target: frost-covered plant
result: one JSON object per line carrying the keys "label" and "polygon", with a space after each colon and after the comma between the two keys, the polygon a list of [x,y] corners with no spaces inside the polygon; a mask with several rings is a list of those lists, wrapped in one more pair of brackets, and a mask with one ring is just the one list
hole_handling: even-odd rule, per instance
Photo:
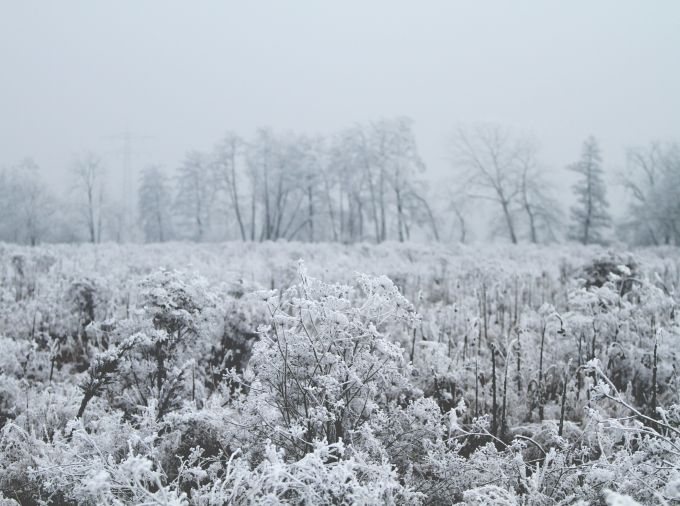
{"label": "frost-covered plant", "polygon": [[[0,247],[0,494],[21,504],[119,504],[151,502],[182,504],[269,503],[391,503],[460,504],[497,500],[531,506],[579,504],[675,504],[680,494],[680,409],[678,365],[680,258],[675,249],[639,250],[634,256],[571,246],[513,249],[386,244],[376,245],[269,244],[135,245]],[[294,258],[304,257],[311,275],[296,270]]]}
{"label": "frost-covered plant", "polygon": [[413,308],[386,277],[378,278],[360,276],[356,287],[324,283],[307,276],[301,267],[298,284],[281,294],[265,293],[271,314],[270,324],[261,328],[261,340],[256,343],[245,377],[249,382],[249,395],[244,407],[252,425],[256,426],[294,456],[300,457],[311,451],[316,441],[324,440],[331,444],[341,441],[351,441],[356,430],[378,410],[384,408],[389,400],[398,398],[409,389],[410,369],[400,348],[380,332],[388,323],[399,322],[409,326],[415,318]]}
{"label": "frost-covered plant", "polygon": [[87,378],[81,385],[83,392],[83,397],[76,418],[82,417],[89,402],[92,398],[99,394],[104,387],[115,379],[115,375],[118,371],[125,354],[133,348],[137,335],[127,339],[117,346],[113,346],[106,351],[99,354],[95,357],[90,365]]}
{"label": "frost-covered plant", "polygon": [[154,402],[158,420],[179,406],[182,400],[191,397],[195,398],[196,385],[202,383],[202,378],[196,379],[196,361],[206,349],[216,330],[214,309],[215,303],[211,292],[200,278],[187,282],[180,273],[162,270],[147,277],[140,283],[139,308],[128,321],[124,321],[115,329],[116,339],[123,341],[134,335],[134,345],[129,356],[120,369],[122,385],[128,392],[127,402],[134,404],[128,410],[139,404],[147,406]]}
{"label": "frost-covered plant", "polygon": [[[224,474],[212,483],[201,488],[195,493],[194,500],[197,505],[215,506],[223,504],[245,505],[252,504],[270,504],[274,505],[293,504],[299,505],[316,504],[360,505],[379,504],[391,505],[402,504],[417,505],[422,503],[424,497],[401,484],[396,473],[387,462],[376,462],[360,451],[349,452],[342,441],[330,444],[316,441],[309,452],[297,461],[291,462],[277,446],[267,441],[264,448],[263,459],[255,468],[251,468],[245,459],[237,457],[231,459]],[[338,460],[336,456],[351,453],[349,457]]]}

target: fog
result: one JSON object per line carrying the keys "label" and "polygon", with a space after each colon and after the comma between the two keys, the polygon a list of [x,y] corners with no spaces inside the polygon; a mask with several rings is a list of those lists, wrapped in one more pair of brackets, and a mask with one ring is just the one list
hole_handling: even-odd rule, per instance
{"label": "fog", "polygon": [[654,3],[610,1],[549,4],[542,2],[459,2],[353,1],[331,4],[302,0],[289,3],[269,1],[243,3],[207,2],[195,3],[151,0],[143,2],[5,2],[0,11],[0,167],[11,167],[28,156],[36,161],[52,190],[63,194],[74,186],[71,168],[77,155],[89,150],[101,156],[107,172],[106,201],[119,200],[126,191],[122,176],[126,146],[135,182],[146,165],[159,164],[171,175],[189,149],[208,150],[229,130],[248,138],[260,127],[268,126],[279,132],[329,135],[356,124],[401,116],[412,118],[419,151],[427,168],[426,178],[436,186],[452,176],[451,138],[457,127],[487,122],[502,126],[539,143],[538,159],[560,191],[556,193],[566,209],[573,201],[572,193],[560,190],[571,185],[575,178],[564,167],[578,159],[583,139],[594,134],[600,143],[611,209],[616,217],[627,208],[619,177],[626,164],[626,150],[655,141],[674,141],[680,129],[680,72],[677,65],[680,42],[680,5],[672,1]]}
{"label": "fog", "polygon": [[680,70],[677,65],[680,42],[680,5],[676,2],[538,2],[462,2],[434,1],[416,4],[404,1],[290,2],[120,2],[4,2],[0,17],[0,164],[9,164],[30,155],[56,180],[63,176],[74,152],[89,148],[108,156],[109,171],[115,171],[122,162],[113,152],[121,146],[109,137],[125,130],[148,137],[136,144],[135,165],[157,161],[172,169],[188,148],[207,148],[229,128],[246,134],[263,125],[312,133],[328,132],[362,121],[403,114],[413,118],[422,156],[433,174],[447,171],[446,138],[456,124],[480,120],[500,122],[533,133],[542,143],[542,158],[557,172],[576,157],[583,138],[592,133],[600,138],[607,168],[622,165],[624,147],[672,137],[680,130]]}

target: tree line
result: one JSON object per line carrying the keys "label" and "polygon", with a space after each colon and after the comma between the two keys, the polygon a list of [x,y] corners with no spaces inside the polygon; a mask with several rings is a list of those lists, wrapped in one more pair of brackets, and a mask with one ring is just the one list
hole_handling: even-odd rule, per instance
{"label": "tree line", "polygon": [[627,213],[615,222],[610,215],[603,157],[596,137],[588,137],[567,168],[577,179],[571,188],[573,204],[567,214],[562,208],[563,194],[554,177],[558,170],[544,166],[536,140],[493,123],[458,128],[450,140],[450,176],[437,180],[426,177],[426,167],[419,153],[411,118],[400,117],[356,125],[326,137],[260,128],[249,139],[230,131],[208,151],[190,150],[171,173],[155,164],[142,169],[136,191],[137,209],[126,209],[116,197],[118,188],[108,180],[103,159],[90,151],[76,157],[70,169],[70,191],[60,196],[46,184],[38,166],[30,158],[0,171],[0,240],[19,243],[129,241],[162,242],[170,240],[216,241],[225,240],[262,241],[281,240],[355,242],[469,240],[479,225],[480,208],[488,219],[492,237],[505,237],[511,242],[553,242],[566,239],[588,244],[619,240],[642,245],[680,244],[680,145],[659,143],[628,150],[626,169],[617,174],[630,199]]}

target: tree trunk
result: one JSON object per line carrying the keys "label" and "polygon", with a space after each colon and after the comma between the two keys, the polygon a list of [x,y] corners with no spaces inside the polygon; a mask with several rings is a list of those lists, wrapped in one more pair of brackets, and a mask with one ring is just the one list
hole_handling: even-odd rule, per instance
{"label": "tree trunk", "polygon": [[404,242],[404,234],[403,229],[404,225],[403,220],[403,214],[401,198],[401,193],[399,189],[396,189],[395,192],[396,196],[397,214],[397,218],[398,232],[399,242]]}
{"label": "tree trunk", "polygon": [[231,146],[231,167],[230,165],[231,173],[231,185],[232,201],[242,240],[246,241],[246,233],[241,214],[238,197],[237,184],[236,161],[236,148],[235,141],[232,139]]}
{"label": "tree trunk", "polygon": [[517,239],[516,235],[513,221],[509,209],[509,203],[504,199],[501,203],[508,230],[512,244],[517,244]]}
{"label": "tree trunk", "polygon": [[269,179],[268,160],[266,160],[264,166],[264,196],[265,212],[264,235],[264,239],[266,240],[270,239],[271,235],[271,215],[269,197]]}
{"label": "tree trunk", "polygon": [[385,181],[385,176],[384,169],[381,168],[379,182],[379,193],[380,215],[380,242],[386,241],[386,220],[385,197],[385,193],[384,189]]}
{"label": "tree trunk", "polygon": [[313,193],[311,184],[307,187],[308,207],[308,211],[309,241],[314,243],[314,216],[313,197]]}

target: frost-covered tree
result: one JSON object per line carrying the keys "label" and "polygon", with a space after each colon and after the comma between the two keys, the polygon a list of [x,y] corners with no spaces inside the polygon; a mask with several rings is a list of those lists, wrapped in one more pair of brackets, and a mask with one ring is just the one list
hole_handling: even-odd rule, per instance
{"label": "frost-covered tree", "polygon": [[656,142],[647,147],[630,149],[628,153],[628,169],[623,176],[623,183],[631,199],[629,210],[622,228],[632,243],[657,245],[666,244],[680,244],[680,201],[677,196],[680,186],[680,144],[665,144]]}
{"label": "frost-covered tree", "polygon": [[379,168],[380,208],[380,222],[381,240],[387,240],[387,231],[384,189],[384,178],[392,191],[393,213],[396,223],[396,236],[401,243],[410,236],[409,227],[409,222],[412,215],[408,212],[410,208],[417,208],[421,205],[427,209],[427,201],[421,198],[414,190],[415,177],[425,170],[425,165],[419,154],[413,130],[413,121],[408,118],[402,117],[389,120],[382,120],[372,124],[372,130],[376,152],[376,163]]}
{"label": "frost-covered tree", "polygon": [[240,187],[240,181],[241,177],[239,169],[239,162],[243,157],[245,145],[244,141],[235,133],[229,131],[216,146],[214,150],[214,154],[216,169],[216,175],[219,181],[221,190],[226,199],[227,206],[233,214],[238,226],[240,237],[243,241],[247,240],[245,221],[244,215],[242,209],[242,197]]}
{"label": "frost-covered tree", "polygon": [[37,164],[31,159],[26,159],[18,164],[0,173],[0,237],[4,240],[35,245],[45,239],[49,234],[50,225],[53,221],[52,215],[55,205],[54,198],[41,178],[40,170]]}
{"label": "frost-covered tree", "polygon": [[514,210],[517,198],[520,193],[520,173],[516,156],[517,147],[510,131],[498,125],[490,124],[481,124],[469,129],[459,128],[453,139],[453,147],[454,163],[458,169],[462,169],[461,180],[466,192],[470,197],[491,201],[500,209],[507,234],[513,244],[518,243],[517,218]]}
{"label": "frost-covered tree", "polygon": [[517,219],[513,210],[519,190],[519,180],[515,154],[515,147],[509,130],[498,125],[486,125],[477,125],[469,130],[459,128],[453,140],[453,148],[455,164],[464,171],[462,175],[462,183],[470,197],[487,200],[496,204],[500,209],[508,236],[513,244],[518,243]]}
{"label": "frost-covered tree", "polygon": [[545,240],[555,240],[561,219],[561,211],[554,196],[550,182],[546,180],[545,173],[537,156],[537,147],[535,143],[527,141],[520,145],[517,151],[517,161],[520,171],[520,189],[519,204],[526,217],[526,226],[530,241],[535,244]]}
{"label": "frost-covered tree", "polygon": [[[315,223],[318,229],[319,190],[321,179],[321,139],[287,133],[281,134],[266,128],[259,129],[249,146],[247,158],[248,170],[252,185],[251,206],[251,239],[268,240],[304,238],[315,241]],[[256,232],[256,222],[259,226],[259,236]],[[258,221],[255,216],[262,216]]]}
{"label": "frost-covered tree", "polygon": [[[358,126],[339,132],[332,137],[328,145],[328,163],[323,174],[324,180],[324,186],[325,206],[332,224],[331,229],[333,239],[345,242],[352,242],[364,240],[369,233],[370,228],[368,221],[373,215],[365,166],[368,162],[367,154],[364,148],[362,127]],[[379,233],[377,229],[375,233],[376,241]]]}
{"label": "frost-covered tree", "polygon": [[301,138],[300,167],[301,179],[304,183],[304,209],[297,225],[294,237],[298,236],[303,228],[306,232],[306,238],[310,243],[316,240],[323,234],[323,219],[324,211],[322,205],[321,188],[325,154],[324,147],[324,139],[318,135],[317,137],[305,137]]}
{"label": "frost-covered tree", "polygon": [[426,186],[418,178],[426,168],[420,157],[411,119],[404,117],[396,117],[372,122],[366,125],[358,124],[335,135],[329,144],[327,170],[324,176],[324,192],[327,197],[325,205],[333,224],[332,229],[333,237],[346,241],[353,241],[368,237],[379,243],[391,238],[401,241],[409,239],[413,225],[421,225],[426,229],[430,229],[436,238],[438,233],[431,205],[424,191]]}
{"label": "frost-covered tree", "polygon": [[139,190],[139,201],[138,206],[140,219],[144,233],[146,242],[156,241],[161,242],[169,239],[171,235],[171,213],[172,197],[171,190],[167,176],[158,166],[149,166],[142,172]]}
{"label": "frost-covered tree", "polygon": [[217,189],[213,168],[211,161],[206,155],[197,151],[191,151],[186,154],[184,161],[178,168],[176,173],[177,183],[176,187],[175,210],[178,216],[186,228],[188,236],[199,242],[206,239],[210,231],[213,207]]}
{"label": "frost-covered tree", "polygon": [[573,187],[577,200],[576,204],[571,208],[571,216],[572,224],[570,230],[570,237],[584,244],[588,244],[602,242],[603,238],[602,233],[611,225],[611,218],[608,211],[608,202],[606,196],[606,187],[603,177],[602,159],[599,145],[595,137],[591,136],[584,142],[580,160],[569,166],[569,170],[576,172],[580,177]]}
{"label": "frost-covered tree", "polygon": [[280,144],[271,129],[262,128],[257,131],[255,138],[251,143],[248,155],[248,168],[252,186],[251,193],[251,240],[256,240],[256,219],[258,207],[262,214],[259,240],[268,240],[274,238],[276,234],[277,211],[285,204],[283,197],[288,190],[284,188],[280,157]]}
{"label": "frost-covered tree", "polygon": [[499,216],[498,227],[515,245],[524,235],[533,243],[554,239],[559,222],[560,211],[555,199],[551,198],[551,185],[546,178],[538,154],[538,145],[531,137],[519,134],[508,128],[495,124],[478,124],[468,128],[459,128],[452,140],[453,161],[456,179],[454,183],[455,193],[450,196],[451,206],[464,232],[464,218],[461,212],[464,201],[477,200],[490,202]]}
{"label": "frost-covered tree", "polygon": [[104,188],[104,167],[102,161],[99,156],[91,152],[85,152],[75,160],[72,169],[75,188],[79,193],[81,214],[83,217],[87,230],[87,237],[90,242],[95,243],[101,240],[102,231]]}

